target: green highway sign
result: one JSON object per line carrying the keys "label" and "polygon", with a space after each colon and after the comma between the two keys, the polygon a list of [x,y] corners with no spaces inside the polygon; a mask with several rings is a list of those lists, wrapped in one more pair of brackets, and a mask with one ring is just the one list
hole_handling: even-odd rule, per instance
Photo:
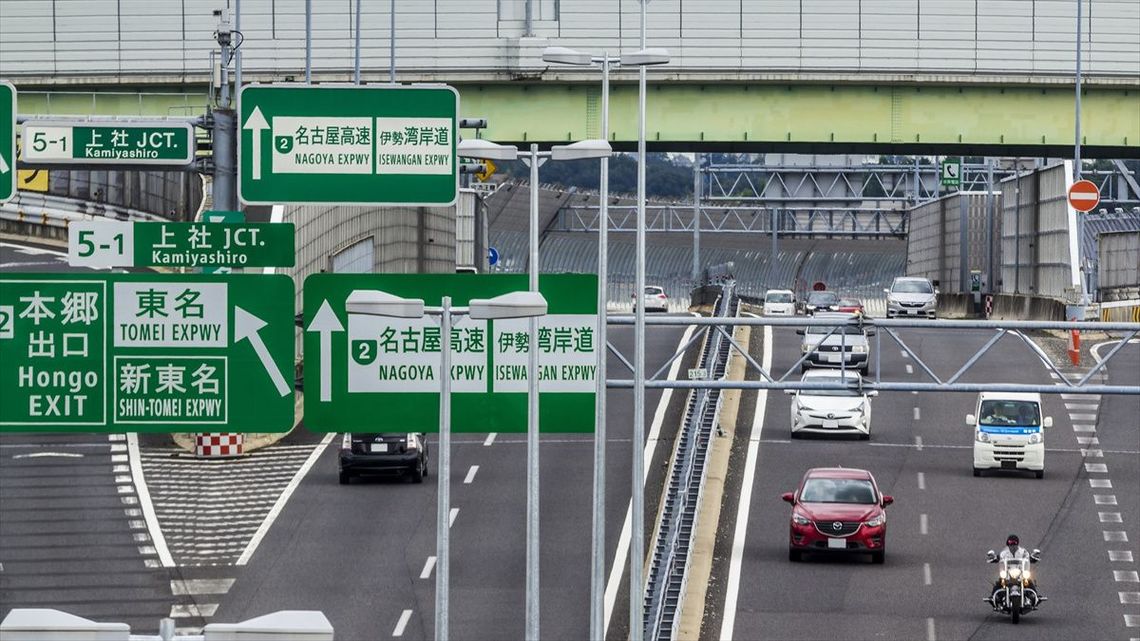
{"label": "green highway sign", "polygon": [[16,192],[16,97],[16,89],[10,82],[0,80],[0,205],[4,204],[14,196]]}
{"label": "green highway sign", "polygon": [[[346,298],[357,290],[377,290],[407,298],[422,298],[427,306],[439,306],[444,295],[451,296],[455,306],[466,306],[471,298],[487,298],[528,288],[527,275],[359,274],[319,273],[306,278],[303,289],[305,374],[305,426],[315,431],[438,432],[441,336],[439,318],[401,319],[346,313]],[[542,432],[592,432],[594,428],[597,350],[605,348],[597,344],[597,276],[590,274],[559,274],[540,277],[540,290],[548,301],[548,314],[540,318],[537,345],[539,351],[540,425]],[[526,432],[527,421],[528,358],[530,346],[527,319],[477,320],[458,316],[451,332],[452,429],[458,432]]]}
{"label": "green highway sign", "polygon": [[459,188],[456,155],[458,92],[445,85],[404,86],[312,85],[247,85],[239,91],[238,186],[240,199],[250,204],[306,203],[376,205],[448,206],[455,202]]}
{"label": "green highway sign", "polygon": [[[210,223],[223,223],[227,224],[244,223],[246,219],[244,211],[234,211],[210,210],[202,212],[200,221]],[[201,273],[231,273],[235,267],[224,265],[212,266],[208,265],[201,268]],[[295,262],[295,257],[289,259]],[[290,261],[290,266],[294,263]]]}
{"label": "green highway sign", "polygon": [[70,265],[99,268],[118,267],[252,268],[257,267],[290,267],[295,264],[294,227],[293,223],[196,223],[101,221],[74,221],[68,227],[68,257]]}
{"label": "green highway sign", "polygon": [[161,165],[174,166],[190,164],[194,160],[196,145],[193,127],[187,122],[180,123],[160,121],[145,122],[127,121],[119,122],[97,121],[37,121],[24,122],[22,136],[23,143],[22,160],[30,164],[56,164]]}
{"label": "green highway sign", "polygon": [[0,389],[4,390],[0,411],[0,431],[281,432],[293,426],[294,292],[291,280],[285,275],[27,274],[4,273],[0,275]]}
{"label": "green highway sign", "polygon": [[941,186],[958,187],[961,185],[961,162],[959,158],[947,159],[943,160],[941,164]]}

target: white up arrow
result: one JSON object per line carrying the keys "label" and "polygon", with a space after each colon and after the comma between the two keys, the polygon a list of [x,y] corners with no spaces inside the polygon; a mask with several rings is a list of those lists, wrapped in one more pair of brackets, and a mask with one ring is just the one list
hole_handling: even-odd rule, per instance
{"label": "white up arrow", "polygon": [[252,130],[252,180],[261,180],[261,158],[262,154],[261,137],[262,131],[270,127],[259,108],[256,106],[244,124],[243,129]]}
{"label": "white up arrow", "polygon": [[328,300],[324,300],[316,315],[310,323],[306,331],[319,333],[320,345],[320,402],[331,402],[331,391],[332,347],[331,343],[332,333],[344,331],[344,327],[339,320],[329,304]]}
{"label": "white up arrow", "polygon": [[247,338],[280,395],[284,396],[290,393],[291,389],[273,360],[266,346],[258,332],[268,324],[264,321],[241,308],[234,306],[234,344]]}

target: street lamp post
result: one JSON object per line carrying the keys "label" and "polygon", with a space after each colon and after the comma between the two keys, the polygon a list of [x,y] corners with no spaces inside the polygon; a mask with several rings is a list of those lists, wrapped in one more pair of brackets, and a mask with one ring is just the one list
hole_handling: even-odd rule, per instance
{"label": "street lamp post", "polygon": [[440,317],[441,330],[439,449],[439,462],[437,498],[437,534],[435,612],[435,640],[446,641],[449,637],[449,545],[451,422],[451,328],[456,317],[467,316],[475,320],[486,320],[529,317],[532,324],[547,311],[547,302],[539,292],[514,292],[487,299],[471,299],[467,307],[453,307],[451,296],[443,296],[440,307],[425,307],[423,299],[407,299],[376,290],[354,290],[346,301],[346,311],[351,314],[413,319],[426,315]]}
{"label": "street lamp post", "polygon": [[[598,342],[597,367],[594,449],[593,499],[592,503],[590,639],[604,641],[606,624],[604,612],[605,536],[605,451],[607,435],[606,420],[606,364],[607,326],[605,320],[608,298],[608,216],[609,156],[601,158],[599,192],[598,309],[601,320],[597,329]],[[607,51],[598,56],[564,47],[547,47],[543,53],[543,60],[550,63],[580,66],[600,65],[602,73],[601,138],[609,141],[609,74],[612,66],[642,66],[668,63],[668,54],[664,49],[642,50],[620,56],[610,56]]]}
{"label": "street lamp post", "polygon": [[[540,637],[539,576],[540,543],[539,530],[539,397],[537,341],[538,323],[536,318],[531,318],[529,326],[528,391],[527,469],[526,580],[525,639],[538,641]],[[529,255],[528,264],[530,291],[537,294],[539,287],[539,225],[538,168],[548,160],[560,161],[610,157],[612,149],[606,140],[586,140],[565,145],[555,145],[548,151],[540,151],[537,144],[531,144],[528,152],[522,153],[515,147],[496,144],[488,141],[476,139],[460,141],[456,155],[463,157],[496,160],[511,160],[519,158],[530,167]]]}

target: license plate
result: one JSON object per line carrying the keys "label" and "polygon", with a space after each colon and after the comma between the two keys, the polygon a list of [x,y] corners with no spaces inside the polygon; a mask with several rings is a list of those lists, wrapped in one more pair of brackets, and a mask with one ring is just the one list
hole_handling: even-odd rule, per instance
{"label": "license plate", "polygon": [[370,446],[370,451],[374,453],[388,453],[388,445],[385,443],[375,443]]}
{"label": "license plate", "polygon": [[838,421],[834,420],[824,420],[822,424],[824,428],[838,428]]}
{"label": "license plate", "polygon": [[846,539],[840,538],[828,538],[828,549],[846,549]]}
{"label": "license plate", "polygon": [[842,354],[826,354],[826,362],[833,363],[842,363]]}
{"label": "license plate", "polygon": [[1001,461],[1001,469],[1016,469],[1016,465],[1017,465],[1015,461],[1003,460],[1005,461]]}

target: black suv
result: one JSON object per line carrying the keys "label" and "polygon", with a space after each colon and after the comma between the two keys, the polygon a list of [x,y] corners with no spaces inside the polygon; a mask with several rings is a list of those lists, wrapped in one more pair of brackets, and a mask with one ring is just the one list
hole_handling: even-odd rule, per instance
{"label": "black suv", "polygon": [[346,433],[343,437],[339,455],[339,484],[348,484],[354,476],[408,475],[414,483],[421,483],[428,474],[428,447],[423,433]]}

